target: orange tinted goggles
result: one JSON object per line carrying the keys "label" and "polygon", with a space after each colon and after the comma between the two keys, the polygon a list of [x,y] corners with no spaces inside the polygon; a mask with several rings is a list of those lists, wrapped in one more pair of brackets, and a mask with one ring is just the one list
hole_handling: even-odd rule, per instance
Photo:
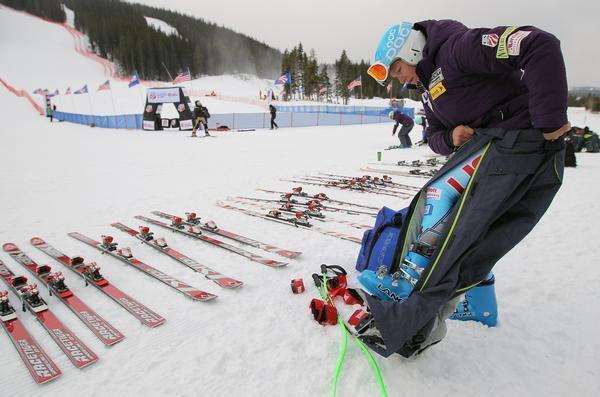
{"label": "orange tinted goggles", "polygon": [[382,84],[387,80],[388,76],[388,67],[379,62],[376,63],[372,65],[371,65],[367,71],[367,73],[381,84]]}

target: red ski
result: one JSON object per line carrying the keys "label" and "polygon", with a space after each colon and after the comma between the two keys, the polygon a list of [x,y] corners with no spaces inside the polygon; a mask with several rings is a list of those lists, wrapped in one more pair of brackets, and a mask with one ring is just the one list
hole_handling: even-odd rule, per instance
{"label": "red ski", "polygon": [[86,283],[94,286],[121,306],[141,322],[141,323],[150,327],[155,327],[163,324],[166,320],[162,317],[122,291],[108,281],[100,272],[100,268],[96,263],[84,264],[83,258],[79,257],[70,258],[47,243],[39,237],[35,237],[29,240],[32,245],[56,260],[66,266],[84,279]]}
{"label": "red ski", "polygon": [[143,243],[148,245],[174,259],[195,271],[201,273],[208,279],[213,281],[220,286],[224,288],[235,288],[244,284],[242,282],[223,275],[169,247],[164,238],[154,238],[153,234],[148,227],[141,226],[139,232],[121,223],[113,223],[112,226],[135,237]]}
{"label": "red ski", "polygon": [[[247,245],[280,255],[287,258],[294,258],[302,254],[300,252],[282,249],[273,245],[264,243],[217,227],[214,221],[202,222],[200,217],[197,217],[197,214],[193,212],[188,212],[183,220],[183,223],[200,228],[201,230],[216,234]],[[152,214],[168,219],[172,221],[179,217],[159,211],[152,211]]]}
{"label": "red ski", "polygon": [[50,266],[44,265],[40,266],[28,256],[24,253],[13,243],[5,243],[2,248],[6,252],[17,262],[28,269],[38,280],[48,287],[50,294],[53,294],[64,304],[107,346],[111,346],[123,340],[125,336],[108,322],[90,308],[83,302],[66,286],[62,272],[52,272]]}
{"label": "red ski", "polygon": [[164,283],[172,288],[196,301],[208,301],[216,298],[216,295],[203,291],[197,289],[166,274],[151,266],[144,263],[133,257],[129,248],[116,249],[117,243],[114,244],[112,236],[103,236],[103,242],[101,243],[77,232],[73,232],[68,235],[93,247],[107,254],[128,264],[150,276]]}
{"label": "red ski", "polygon": [[98,360],[97,355],[92,351],[67,327],[61,323],[49,309],[46,303],[39,295],[36,285],[29,285],[25,276],[17,276],[0,260],[0,275],[2,279],[16,295],[20,297],[23,304],[23,308],[28,310],[34,315],[73,364],[76,368],[82,368],[92,364]]}
{"label": "red ski", "polygon": [[52,381],[61,375],[61,371],[33,337],[29,333],[17,317],[15,309],[10,304],[8,297],[8,291],[0,291],[0,322],[7,333],[25,365],[36,383],[43,384]]}
{"label": "red ski", "polygon": [[177,224],[168,224],[157,220],[142,216],[135,216],[136,219],[139,219],[147,222],[185,235],[189,237],[198,239],[205,242],[215,245],[231,252],[238,254],[247,258],[250,260],[272,267],[278,267],[287,265],[287,263],[265,258],[261,256],[213,238],[203,235],[201,230],[194,226],[186,226],[181,223]]}

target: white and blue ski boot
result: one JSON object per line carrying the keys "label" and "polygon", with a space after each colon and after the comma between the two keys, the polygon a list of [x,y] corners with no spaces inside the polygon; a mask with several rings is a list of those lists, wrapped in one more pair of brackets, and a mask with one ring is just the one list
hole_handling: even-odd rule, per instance
{"label": "white and blue ski boot", "polygon": [[495,327],[497,323],[497,304],[495,290],[495,279],[491,271],[485,281],[467,291],[463,300],[459,302],[457,308],[449,319],[464,321],[476,321],[481,323],[490,327]]}

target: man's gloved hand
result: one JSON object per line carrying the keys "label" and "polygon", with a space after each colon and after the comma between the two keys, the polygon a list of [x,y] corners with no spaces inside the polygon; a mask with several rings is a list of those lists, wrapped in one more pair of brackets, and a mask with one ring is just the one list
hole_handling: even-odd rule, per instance
{"label": "man's gloved hand", "polygon": [[571,128],[571,124],[568,122],[559,128],[553,131],[545,131],[549,129],[541,129],[543,133],[544,139],[549,141],[553,141],[559,138],[568,132]]}
{"label": "man's gloved hand", "polygon": [[469,140],[471,139],[474,134],[475,130],[467,126],[459,125],[453,129],[452,134],[452,141],[454,146],[457,147],[461,146]]}

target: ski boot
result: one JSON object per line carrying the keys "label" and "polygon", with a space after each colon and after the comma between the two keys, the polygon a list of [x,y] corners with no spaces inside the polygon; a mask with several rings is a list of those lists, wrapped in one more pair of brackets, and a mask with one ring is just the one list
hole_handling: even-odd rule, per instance
{"label": "ski boot", "polygon": [[[358,277],[359,282],[363,285],[364,289],[372,295],[376,296],[382,300],[387,301],[394,300],[392,301],[401,302],[407,299],[420,277],[424,267],[428,264],[429,260],[426,256],[414,251],[410,251],[401,263],[397,271],[392,274],[388,274],[389,270],[384,264],[379,268],[377,272],[366,270]],[[415,244],[410,248],[415,249]],[[420,252],[425,249],[419,248]]]}
{"label": "ski boot", "polygon": [[497,325],[497,304],[495,292],[495,277],[491,272],[485,281],[467,291],[463,300],[458,305],[455,311],[449,319],[464,321],[476,321],[493,328]]}

